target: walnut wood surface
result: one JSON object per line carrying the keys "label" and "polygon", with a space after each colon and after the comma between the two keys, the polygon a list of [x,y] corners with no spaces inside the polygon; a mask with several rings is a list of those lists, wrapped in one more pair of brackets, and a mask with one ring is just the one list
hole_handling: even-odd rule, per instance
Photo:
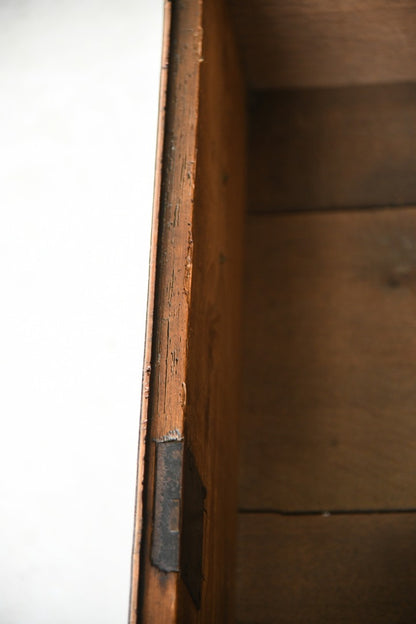
{"label": "walnut wood surface", "polygon": [[416,80],[416,6],[412,0],[296,0],[229,0],[245,64],[248,84],[253,88],[261,89],[349,85],[382,83]]}
{"label": "walnut wood surface", "polygon": [[416,619],[416,515],[394,514],[389,515],[310,517],[282,517],[275,515],[240,515],[239,554],[237,575],[238,591],[237,623],[245,624],[412,624]]}
{"label": "walnut wood surface", "polygon": [[179,437],[183,435],[184,427],[186,364],[186,342],[189,314],[192,271],[192,222],[197,146],[196,136],[199,92],[199,75],[202,44],[201,14],[202,8],[200,1],[185,0],[172,6],[169,57],[168,82],[162,163],[161,164],[160,188],[156,192],[161,202],[155,206],[155,226],[157,230],[157,258],[154,277],[155,283],[153,300],[150,304],[153,315],[152,335],[147,337],[152,343],[151,370],[148,376],[149,388],[149,407],[142,417],[146,422],[140,426],[147,428],[145,443],[145,462],[143,504],[143,532],[140,554],[139,604],[132,621],[144,624],[170,624],[177,621],[178,595],[178,573],[166,574],[150,563],[152,529],[155,457],[155,441],[175,430]]}
{"label": "walnut wood surface", "polygon": [[[143,536],[141,548],[138,621],[149,624],[230,622],[234,617],[233,598],[237,504],[237,421],[239,414],[239,362],[242,273],[243,223],[245,200],[245,92],[235,45],[222,1],[204,3],[185,0],[172,6],[172,22],[169,75],[160,201],[153,330],[144,490]],[[151,562],[155,450],[154,440],[168,436],[184,438],[184,445],[190,448],[207,494],[205,502],[202,596],[200,610],[196,607],[179,573],[161,571]],[[183,531],[180,540],[188,539]]]}
{"label": "walnut wood surface", "polygon": [[147,427],[149,404],[149,386],[151,367],[154,306],[159,212],[163,159],[163,148],[165,129],[165,119],[169,58],[171,19],[171,0],[164,0],[164,14],[159,101],[158,126],[154,188],[151,242],[149,264],[149,277],[145,343],[141,395],[141,404],[138,451],[135,511],[133,543],[131,565],[131,575],[129,607],[129,624],[136,624],[138,616],[138,609],[140,570],[140,553],[142,542],[143,520],[143,485],[145,470],[145,456],[147,436]]}
{"label": "walnut wood surface", "polygon": [[241,406],[240,378],[243,248],[243,226],[246,196],[245,191],[245,92],[234,40],[221,2],[205,2],[203,16],[204,34],[201,69],[197,168],[193,222],[193,269],[186,386],[187,390],[187,403],[185,419],[185,437],[193,450],[203,482],[207,490],[203,553],[203,576],[201,609],[197,612],[190,603],[188,592],[183,587],[178,622],[219,623],[234,622],[234,604],[235,554],[238,484],[238,435]]}
{"label": "walnut wood surface", "polygon": [[244,370],[240,506],[244,508],[269,508],[281,510],[327,510],[416,508],[416,208],[326,213],[251,216],[248,221],[245,289]]}
{"label": "walnut wood surface", "polygon": [[401,205],[416,203],[416,84],[397,84],[333,89],[318,89],[254,93],[251,99],[249,205],[252,211],[275,211],[372,206]]}

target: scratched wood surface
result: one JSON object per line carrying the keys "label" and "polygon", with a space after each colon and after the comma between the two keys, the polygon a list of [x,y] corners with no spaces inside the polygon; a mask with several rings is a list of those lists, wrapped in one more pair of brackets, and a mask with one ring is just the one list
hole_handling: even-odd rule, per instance
{"label": "scratched wood surface", "polygon": [[248,85],[256,89],[289,88],[384,83],[402,81],[416,80],[416,6],[412,0],[316,0],[284,0],[229,0],[245,64]]}
{"label": "scratched wood surface", "polygon": [[148,297],[146,325],[146,331],[141,396],[141,405],[137,468],[133,546],[132,550],[129,607],[129,624],[136,624],[138,616],[138,608],[140,572],[140,554],[142,542],[143,522],[143,486],[145,471],[145,456],[147,437],[147,425],[149,409],[149,387],[151,367],[155,288],[159,212],[163,161],[163,147],[165,131],[165,119],[169,58],[171,19],[171,0],[165,0],[164,12],[161,66],[158,121],[158,127],[154,189],[151,242],[150,251]]}
{"label": "scratched wood surface", "polygon": [[265,216],[251,216],[248,221],[245,290],[244,366],[240,506],[247,508],[270,508],[282,510],[331,510],[416,508],[416,208],[404,209]]}
{"label": "scratched wood surface", "polygon": [[239,551],[237,575],[238,583],[238,608],[236,620],[240,624],[412,624],[416,619],[416,515],[403,514],[359,516],[303,517],[283,517],[275,515],[249,515],[240,515]]}
{"label": "scratched wood surface", "polygon": [[193,450],[202,480],[207,490],[203,551],[203,575],[201,608],[198,612],[190,602],[188,591],[182,586],[178,622],[219,623],[234,622],[234,604],[235,554],[238,485],[238,423],[241,412],[240,387],[243,244],[243,227],[245,203],[245,92],[234,41],[223,5],[219,2],[205,2],[203,17],[204,36],[200,80],[200,101],[198,135],[198,153],[193,222],[193,269],[186,386],[187,390],[187,404],[185,418],[185,437]]}
{"label": "scratched wood surface", "polygon": [[[172,5],[171,45],[159,216],[153,334],[144,489],[143,536],[141,547],[139,601],[137,621],[146,623],[195,622],[228,622],[233,620],[233,584],[235,555],[238,463],[236,457],[239,390],[238,383],[242,273],[243,219],[245,196],[245,93],[235,46],[223,4],[219,1],[206,3],[186,1]],[[203,553],[202,599],[200,609],[196,607],[179,573],[161,571],[151,563],[155,451],[154,440],[167,436],[184,439],[184,444],[190,447],[206,490]]]}
{"label": "scratched wood surface", "polygon": [[142,520],[143,530],[140,552],[140,574],[138,607],[131,621],[146,624],[172,623],[177,621],[178,595],[178,573],[164,573],[151,564],[151,557],[155,456],[155,441],[172,432],[182,438],[184,427],[186,365],[186,341],[189,313],[192,272],[192,221],[197,149],[196,137],[199,91],[199,71],[202,46],[201,3],[185,0],[172,6],[166,112],[160,185],[160,205],[156,206],[157,250],[153,312],[151,371],[148,376],[149,388],[149,408],[143,416],[147,422]]}
{"label": "scratched wood surface", "polygon": [[343,208],[348,207],[402,205],[416,203],[416,83],[409,84],[378,85],[330,89],[314,89],[287,91],[272,91],[256,93],[251,97],[250,133],[249,204],[252,211],[276,211]]}

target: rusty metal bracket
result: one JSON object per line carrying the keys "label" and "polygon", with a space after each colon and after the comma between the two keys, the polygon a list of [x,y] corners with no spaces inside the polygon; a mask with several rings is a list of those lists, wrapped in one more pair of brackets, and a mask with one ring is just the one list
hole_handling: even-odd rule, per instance
{"label": "rusty metal bracket", "polygon": [[151,557],[153,565],[165,572],[178,572],[180,560],[180,512],[182,489],[183,440],[156,440],[156,472],[155,479],[154,514]]}
{"label": "rusty metal bracket", "polygon": [[156,467],[154,501],[154,513],[151,558],[153,564],[164,572],[179,572],[197,608],[200,608],[201,598],[203,550],[204,506],[206,491],[201,479],[192,453],[179,436],[174,437],[170,435],[156,441]]}

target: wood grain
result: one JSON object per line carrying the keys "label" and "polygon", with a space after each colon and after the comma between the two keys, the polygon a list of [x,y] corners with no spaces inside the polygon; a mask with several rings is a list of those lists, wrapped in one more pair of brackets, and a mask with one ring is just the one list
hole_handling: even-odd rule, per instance
{"label": "wood grain", "polygon": [[132,616],[134,622],[146,624],[170,624],[177,621],[179,575],[175,572],[167,574],[152,565],[150,556],[152,533],[155,456],[155,441],[175,430],[178,436],[183,436],[185,407],[184,388],[186,377],[186,342],[189,314],[192,273],[192,220],[196,165],[200,62],[202,48],[201,1],[184,0],[172,7],[167,96],[160,187],[157,191],[160,201],[155,207],[155,226],[157,230],[157,257],[154,278],[155,282],[152,309],[153,313],[151,370],[148,375],[149,389],[149,406],[142,416],[145,420],[141,427],[146,428],[145,461],[142,519],[143,526],[140,553],[140,575],[138,608]]}
{"label": "wood grain", "polygon": [[416,83],[365,87],[269,92],[253,94],[251,107],[249,205],[252,211],[275,211],[372,206],[403,205],[416,203]]}
{"label": "wood grain", "polygon": [[229,0],[246,70],[248,85],[257,89],[308,87],[382,83],[416,80],[416,7],[412,0],[339,0],[335,2],[328,0],[289,0],[277,2],[273,0]]}
{"label": "wood grain", "polygon": [[244,375],[240,505],[245,508],[271,508],[281,510],[331,510],[416,508],[416,208],[354,212],[251,216],[248,224],[245,292]]}
{"label": "wood grain", "polygon": [[[172,6],[172,27],[160,204],[158,212],[158,231],[156,281],[153,315],[152,355],[145,463],[143,518],[144,531],[141,543],[138,621],[149,624],[230,622],[233,618],[233,577],[235,558],[237,503],[237,423],[240,395],[238,384],[242,277],[243,222],[245,201],[245,92],[235,45],[222,1],[203,3],[185,0]],[[151,553],[155,459],[155,441],[170,435],[182,439],[191,452],[206,491],[204,532],[202,597],[200,609],[196,607],[179,573],[162,571],[152,564]],[[183,497],[189,495],[183,482]],[[182,530],[181,541],[188,537]]]}
{"label": "wood grain", "polygon": [[193,222],[193,274],[188,342],[187,389],[187,404],[185,418],[185,437],[193,450],[201,477],[207,490],[203,553],[203,575],[201,608],[199,612],[190,604],[189,593],[183,588],[177,621],[206,624],[234,622],[234,602],[235,556],[238,484],[238,436],[241,401],[240,383],[243,246],[243,225],[245,213],[246,145],[245,91],[235,44],[222,2],[205,2],[203,16],[204,35],[200,81],[200,101],[198,135],[198,155]]}
{"label": "wood grain", "polygon": [[147,305],[146,332],[141,393],[141,403],[137,466],[133,545],[131,563],[131,572],[129,606],[129,624],[136,624],[139,615],[138,610],[140,571],[140,553],[142,545],[143,519],[143,486],[145,475],[145,460],[147,437],[147,426],[149,410],[149,390],[151,366],[156,274],[158,228],[163,161],[163,148],[165,132],[165,120],[169,59],[171,20],[171,0],[165,0],[164,9],[161,69],[160,79],[157,140],[153,204],[151,240],[149,264],[148,299]]}
{"label": "wood grain", "polygon": [[281,517],[274,515],[240,515],[239,558],[237,574],[238,592],[237,622],[241,624],[323,624],[410,624],[416,621],[416,515],[388,515],[312,517]]}

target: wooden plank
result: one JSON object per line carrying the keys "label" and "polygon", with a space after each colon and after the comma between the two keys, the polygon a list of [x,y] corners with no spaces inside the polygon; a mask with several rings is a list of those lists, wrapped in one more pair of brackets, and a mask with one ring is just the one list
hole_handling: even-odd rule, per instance
{"label": "wooden plank", "polygon": [[331,510],[416,508],[416,208],[377,211],[255,216],[249,218],[245,285],[244,374],[240,504],[244,508],[270,508],[282,510]]}
{"label": "wooden plank", "polygon": [[277,2],[273,0],[229,0],[244,60],[249,86],[259,89],[350,85],[416,80],[416,70],[414,60],[416,56],[416,7],[412,0],[339,0],[335,2],[328,0],[289,0]]}
{"label": "wooden plank", "polygon": [[204,534],[202,599],[200,611],[190,609],[188,592],[183,590],[178,622],[219,623],[234,622],[234,596],[236,528],[238,499],[238,426],[241,413],[241,342],[242,284],[246,169],[245,154],[246,146],[245,91],[235,44],[222,2],[204,2],[203,22],[204,36],[200,82],[200,102],[198,136],[198,156],[193,223],[193,266],[190,323],[188,336],[187,397],[185,436],[193,450],[203,482],[207,490]]}
{"label": "wooden plank", "polygon": [[136,624],[139,616],[140,553],[142,545],[143,519],[143,486],[145,471],[145,460],[147,437],[147,427],[149,408],[149,389],[151,366],[153,325],[155,294],[158,228],[163,160],[163,149],[165,129],[165,120],[169,59],[171,19],[171,0],[165,0],[164,5],[163,31],[158,120],[158,125],[153,203],[152,226],[150,252],[146,329],[141,396],[141,403],[137,467],[134,527],[133,543],[131,563],[131,572],[129,606],[129,624]]}
{"label": "wooden plank", "polygon": [[[189,315],[192,268],[192,220],[196,164],[200,61],[202,49],[201,2],[185,0],[172,6],[170,36],[168,81],[162,162],[156,163],[162,169],[155,197],[161,200],[156,204],[154,225],[157,229],[157,239],[152,239],[153,251],[157,240],[157,255],[154,279],[155,284],[150,312],[153,313],[151,361],[147,375],[148,409],[143,411],[141,429],[146,431],[146,439],[142,438],[141,445],[145,445],[142,506],[142,537],[140,547],[140,573],[136,613],[131,614],[133,621],[150,624],[162,622],[172,624],[177,621],[179,575],[175,572],[167,573],[152,565],[151,554],[155,473],[155,441],[175,430],[177,437],[183,436],[184,410],[183,385],[186,378],[186,339]],[[178,205],[181,211],[181,219],[177,218]]]}
{"label": "wooden plank", "polygon": [[407,624],[416,621],[416,558],[415,554],[416,534],[416,515],[389,515],[310,517],[281,517],[274,515],[240,515],[239,556],[237,575],[237,621],[241,624],[270,624],[276,622],[280,624],[320,624],[327,622],[333,624]]}
{"label": "wooden plank", "polygon": [[252,97],[250,143],[249,207],[254,211],[295,210],[409,204],[416,202],[416,84],[402,84],[360,87],[255,93]]}
{"label": "wooden plank", "polygon": [[[245,92],[233,37],[221,2],[186,1],[172,5],[172,29],[160,208],[157,213],[159,225],[149,399],[143,506],[143,535],[140,554],[139,621],[145,623],[199,622],[204,623],[232,621],[237,505],[237,418],[240,413],[238,379],[242,277],[243,224],[245,195]],[[152,559],[152,542],[154,523],[155,441],[179,440],[185,456],[192,457],[192,469],[188,463],[188,480],[183,477],[182,492],[175,478],[174,509],[158,526],[159,556]],[[204,515],[201,603],[196,598],[200,587],[184,571],[183,554],[191,551],[200,534],[199,528],[191,535],[182,529],[186,525],[192,530],[193,518],[184,519],[184,510],[194,508],[189,489],[198,482],[200,497],[203,489],[195,475],[189,475],[195,468],[206,491]],[[173,525],[175,531],[182,516],[180,571],[173,560],[177,549],[166,558],[160,543]],[[164,477],[158,477],[159,507],[164,507]],[[158,562],[168,561],[168,571],[157,567]],[[188,568],[197,569],[200,563],[193,560]],[[192,547],[184,548],[187,539]],[[175,500],[180,493],[182,502]]]}

